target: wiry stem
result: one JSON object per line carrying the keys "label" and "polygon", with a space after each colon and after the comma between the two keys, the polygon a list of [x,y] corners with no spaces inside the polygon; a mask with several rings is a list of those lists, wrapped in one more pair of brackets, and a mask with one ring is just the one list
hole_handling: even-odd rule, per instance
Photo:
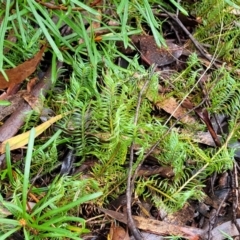
{"label": "wiry stem", "polygon": [[[129,169],[127,183],[126,197],[127,199],[127,210],[128,222],[128,226],[131,232],[135,238],[137,240],[142,240],[144,239],[141,235],[135,224],[135,223],[132,217],[131,208],[131,197],[134,187],[134,181],[135,177],[134,176],[132,180],[132,170],[134,154],[134,142],[132,142],[130,149]],[[150,82],[150,80],[146,81],[140,92],[139,92],[137,104],[136,111],[134,119],[134,126],[138,125],[137,124],[139,113],[140,108],[141,104],[142,96],[144,92],[148,86]],[[152,71],[150,77],[151,78],[154,71],[155,71],[156,67],[157,66],[153,66]],[[136,176],[136,174],[133,175]]]}

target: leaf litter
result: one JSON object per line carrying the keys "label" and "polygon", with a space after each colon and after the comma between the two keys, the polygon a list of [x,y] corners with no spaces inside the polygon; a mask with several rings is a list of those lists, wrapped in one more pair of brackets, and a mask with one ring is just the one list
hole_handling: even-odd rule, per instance
{"label": "leaf litter", "polygon": [[[187,239],[209,239],[209,233],[213,235],[214,239],[224,239],[220,232],[224,232],[231,236],[237,235],[239,221],[236,217],[223,212],[229,210],[229,204],[235,204],[234,199],[229,198],[229,189],[233,186],[230,186],[229,181],[232,173],[226,170],[225,174],[214,174],[213,183],[209,180],[206,181],[206,188],[205,193],[211,197],[206,197],[201,204],[190,200],[189,205],[195,208],[196,215],[185,205],[183,209],[187,209],[183,219],[179,211],[176,215],[170,214],[166,217],[160,213],[161,209],[150,204],[150,208],[144,210],[149,218],[142,217],[138,205],[137,210],[133,208],[134,214],[140,216],[133,216],[134,223],[136,228],[141,229],[144,233],[149,232],[156,235],[163,236],[180,236]],[[175,118],[180,127],[183,124],[195,125],[199,120],[203,121],[208,132],[201,132],[193,136],[188,131],[187,133],[193,140],[203,145],[203,148],[208,146],[215,147],[224,147],[222,140],[224,132],[221,126],[219,126],[220,130],[214,127],[213,118],[210,117],[208,111],[205,107],[198,106],[187,109],[184,105],[179,103],[178,96],[168,96],[167,98],[159,93],[157,100],[147,92],[146,97],[152,104],[152,110],[156,116],[162,110],[167,114],[167,118]],[[134,35],[131,40],[135,48],[132,53],[127,52],[122,49],[123,54],[139,54],[142,64],[148,67],[154,65],[158,66],[154,69],[160,76],[162,71],[166,71],[177,70],[185,66],[185,60],[183,55],[183,47],[179,44],[173,43],[174,40],[166,41],[166,47],[162,46],[158,47],[152,35]],[[17,84],[21,83],[32,74],[35,72],[38,65],[41,60],[46,47],[44,45],[37,54],[31,59],[23,63],[12,69],[4,70],[8,78],[7,82],[3,75],[0,75],[0,89],[12,88]],[[5,127],[0,127],[1,139],[0,152],[4,154],[6,143],[9,143],[11,150],[24,147],[28,143],[29,131],[14,137],[12,135],[16,134],[23,123],[23,116],[21,113],[17,124],[10,118],[4,123]],[[19,112],[30,111],[31,105],[33,109],[42,89],[47,90],[49,86],[46,87],[43,82],[38,86],[29,87],[30,96],[25,97],[19,106],[19,99],[22,93],[14,95],[10,108],[3,106],[0,114],[2,120],[14,112],[13,118],[18,119],[14,116]],[[113,240],[118,239],[129,239],[128,230],[126,232],[126,226],[133,230],[132,226],[129,226],[126,210],[126,202],[130,199],[126,199],[119,203],[117,208],[113,210],[101,208],[98,209],[116,221],[124,224],[125,228],[119,226],[111,225],[109,232],[109,239]],[[143,165],[138,171],[137,176],[146,178],[157,175],[161,178],[164,179],[173,177],[174,173],[170,166],[159,166],[158,160],[152,155]],[[70,160],[64,158],[59,173],[62,175],[67,175],[72,172],[73,164],[72,156],[74,151],[70,150],[71,154]],[[64,115],[57,115],[36,127],[37,135],[41,134],[54,123],[62,118]],[[92,23],[87,29],[88,34],[98,29],[100,26],[99,22],[101,18],[96,18],[97,21]],[[98,160],[92,159],[91,165],[85,173],[86,177],[92,167]],[[17,128],[15,131],[5,134],[11,125]],[[109,133],[99,133],[91,134],[100,140],[99,134],[109,135]],[[141,150],[139,146],[134,145],[132,149],[136,152]],[[218,226],[209,221],[213,216]],[[140,202],[147,205],[147,199],[141,199]],[[190,165],[195,163],[188,159],[186,163]],[[57,9],[68,10],[54,5]],[[158,214],[153,214],[152,209],[156,210]],[[234,224],[226,220],[233,219]],[[189,113],[192,109],[195,115]],[[48,82],[51,77],[47,74]],[[8,211],[1,207],[1,211]],[[140,83],[139,90],[143,89]],[[174,218],[174,223],[169,220]],[[101,37],[97,40],[101,43]],[[31,94],[33,94],[33,100],[31,100]],[[114,222],[110,218],[108,222]],[[226,219],[220,218],[225,215]],[[161,149],[156,150],[161,153]],[[159,85],[164,84],[160,81]],[[116,199],[121,198],[117,195]],[[200,222],[205,221],[204,225]],[[48,7],[53,5],[45,5]],[[180,37],[186,37],[186,35]]]}
{"label": "leaf litter", "polygon": [[7,88],[12,87],[17,84],[21,83],[23,81],[33,73],[34,73],[39,63],[42,58],[44,52],[46,48],[46,46],[42,46],[40,50],[32,59],[28,60],[14,68],[5,70],[4,71],[8,79],[5,79],[5,78],[1,72],[0,75],[0,89],[4,89]]}

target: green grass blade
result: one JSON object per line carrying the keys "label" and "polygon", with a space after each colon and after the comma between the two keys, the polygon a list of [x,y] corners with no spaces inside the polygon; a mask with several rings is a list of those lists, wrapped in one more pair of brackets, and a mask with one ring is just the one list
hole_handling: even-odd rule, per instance
{"label": "green grass blade", "polygon": [[39,221],[55,215],[56,214],[60,214],[67,211],[72,208],[85,202],[89,201],[98,197],[102,195],[102,193],[101,192],[97,192],[92,194],[86,195],[73,202],[66,205],[57,209],[56,209],[49,211],[42,216],[38,219]]}
{"label": "green grass blade", "polygon": [[23,214],[24,218],[26,216],[27,198],[29,182],[30,172],[31,162],[33,149],[34,143],[35,134],[35,130],[33,127],[30,132],[29,140],[28,145],[27,153],[25,163],[24,176],[23,183],[22,196]]}
{"label": "green grass blade", "polygon": [[144,0],[144,8],[138,3],[137,2],[135,3],[138,10],[142,16],[146,21],[149,25],[153,34],[154,37],[157,45],[160,46],[161,44],[165,46],[166,46],[165,40],[164,39],[162,35],[160,34],[156,28],[158,28],[158,24],[153,14],[150,6],[147,0]]}
{"label": "green grass blade", "polygon": [[63,61],[63,56],[61,52],[55,43],[55,42],[50,35],[44,23],[42,18],[37,12],[34,6],[33,7],[33,2],[35,2],[36,1],[29,0],[28,3],[36,20],[43,32],[48,41],[52,48],[54,52],[57,56],[59,60],[59,61]]}
{"label": "green grass blade", "polygon": [[[20,229],[20,227],[16,228],[15,228],[9,231],[1,236],[0,235],[0,240],[4,240],[9,238],[7,237],[10,237],[12,234]],[[1,218],[0,220],[1,222]]]}
{"label": "green grass blade", "polygon": [[48,207],[60,198],[59,197],[58,195],[56,196],[55,196],[50,199],[46,202],[42,204],[43,203],[39,203],[42,205],[38,206],[40,204],[36,204],[34,207],[34,210],[31,215],[31,217],[35,216],[36,214],[41,213],[42,210]]}
{"label": "green grass blade", "polygon": [[36,31],[34,35],[33,35],[30,41],[27,46],[28,50],[29,49],[37,42],[40,37],[42,33],[42,31],[43,30],[39,29],[37,30]]}
{"label": "green grass blade", "polygon": [[17,204],[15,204],[10,202],[4,201],[3,200],[3,205],[11,212],[13,210],[14,210],[19,213],[21,213],[19,214],[23,213],[22,205],[20,208]]}
{"label": "green grass blade", "polygon": [[20,31],[21,39],[25,48],[26,48],[27,42],[26,38],[25,33],[26,30],[24,28],[21,15],[19,9],[19,3],[17,0],[16,5],[16,14],[18,22],[19,29]]}
{"label": "green grass blade", "polygon": [[33,157],[37,155],[40,151],[42,151],[51,145],[59,136],[62,132],[63,131],[59,129],[59,131],[58,129],[56,133],[54,133],[54,134],[51,138],[36,150],[34,151],[33,156]]}
{"label": "green grass blade", "polygon": [[76,0],[71,0],[71,2],[76,4],[78,6],[84,9],[90,13],[94,15],[99,16],[99,12],[90,7],[86,5],[80,1]]}
{"label": "green grass blade", "polygon": [[[72,237],[76,237],[77,234],[70,231],[66,229],[63,229],[52,226],[47,226],[32,224],[31,227],[33,227],[33,228],[43,232],[50,232],[45,234],[44,233],[44,237],[54,236],[55,235],[53,234],[57,234],[55,236],[63,237],[71,237],[71,239],[75,239]],[[80,237],[76,238],[76,239],[80,239],[78,238]]]}
{"label": "green grass blade", "polygon": [[166,45],[163,36],[159,33],[158,28],[159,28],[158,24],[159,25],[154,16],[150,4],[149,6],[149,2],[146,0],[144,0],[144,4],[146,12],[146,18],[147,22],[150,26],[151,29],[157,45],[159,46],[164,45]]}
{"label": "green grass blade", "polygon": [[1,224],[10,225],[16,226],[20,226],[20,225],[19,221],[11,219],[4,218],[0,218],[0,227],[1,225]]}
{"label": "green grass blade", "polygon": [[123,37],[123,39],[124,47],[127,48],[128,46],[128,44],[129,40],[128,42],[127,29],[127,23],[128,17],[129,1],[126,1],[126,6],[125,4],[124,11],[122,21],[122,29],[121,33]]}
{"label": "green grass blade", "polygon": [[10,106],[11,104],[12,103],[6,100],[0,100],[0,106]]}
{"label": "green grass blade", "polygon": [[24,234],[24,239],[26,240],[30,240],[29,232],[27,231],[25,227],[23,228]]}
{"label": "green grass blade", "polygon": [[6,145],[6,161],[8,173],[8,176],[11,184],[15,183],[14,182],[13,176],[12,173],[11,156],[10,158],[10,147],[8,142]]}
{"label": "green grass blade", "polygon": [[50,225],[63,222],[67,223],[65,222],[80,222],[84,228],[85,226],[85,220],[81,218],[77,217],[73,217],[63,216],[61,217],[57,216],[56,218],[52,218],[45,222],[46,223],[40,224],[43,226],[52,226]]}
{"label": "green grass blade", "polygon": [[5,34],[7,30],[8,20],[9,22],[9,16],[10,6],[11,0],[7,0],[6,3],[5,14],[4,19],[3,19],[1,24],[0,25],[0,70],[3,75],[7,80],[6,76],[5,72],[4,74],[2,67],[3,69],[3,57],[2,59],[3,54],[4,42]]}
{"label": "green grass blade", "polygon": [[174,0],[170,0],[171,3],[178,9],[179,9],[180,12],[185,15],[188,16],[188,12],[177,2]]}

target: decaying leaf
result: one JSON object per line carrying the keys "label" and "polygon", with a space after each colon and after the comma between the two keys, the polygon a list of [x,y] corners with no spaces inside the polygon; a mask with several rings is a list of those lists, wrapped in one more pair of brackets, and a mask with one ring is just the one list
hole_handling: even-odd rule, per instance
{"label": "decaying leaf", "polygon": [[[208,132],[199,132],[194,136],[193,141],[204,144],[209,146],[216,147],[216,145],[210,133]],[[221,136],[218,135],[219,139],[221,139]]]}
{"label": "decaying leaf", "polygon": [[30,105],[32,109],[38,113],[40,113],[42,109],[42,104],[40,99],[36,97],[35,97],[29,93],[25,93],[24,95],[23,93],[23,97],[26,102]]}
{"label": "decaying leaf", "polygon": [[137,35],[132,37],[132,41],[136,43],[138,42],[140,46],[141,56],[143,60],[144,61],[150,65],[155,64],[159,66],[164,66],[169,64],[175,61],[181,56],[183,51],[183,47],[177,45],[169,41],[166,41],[167,48],[163,46],[159,47],[158,47],[153,36],[147,36],[141,35],[139,36]]}
{"label": "decaying leaf", "polygon": [[193,206],[189,204],[185,204],[182,208],[183,209],[180,209],[176,212],[175,213],[171,213],[167,214],[167,215],[164,219],[165,222],[170,224],[174,224],[178,226],[185,226],[190,222],[191,222],[194,217],[194,214],[195,210]]}
{"label": "decaying leaf", "polygon": [[[192,117],[188,115],[186,115],[187,111],[188,110],[180,105],[174,97],[172,97],[165,99],[160,95],[154,98],[150,91],[148,91],[145,93],[147,99],[152,102],[157,109],[162,109],[166,112],[173,116],[174,118],[179,119],[180,122],[192,124],[196,122],[196,120]],[[144,83],[142,82],[141,81],[138,85],[138,89],[139,87],[140,91],[143,87]],[[135,76],[139,78],[139,76],[136,76],[135,74]]]}
{"label": "decaying leaf", "polygon": [[110,229],[109,235],[108,236],[108,240],[130,240],[128,233],[128,232],[125,231],[121,226],[117,226],[113,224]]}
{"label": "decaying leaf", "polygon": [[5,78],[2,74],[1,72],[0,74],[0,89],[4,89],[22,82],[24,80],[28,77],[35,71],[37,66],[41,59],[45,49],[45,47],[44,45],[41,49],[32,59],[28,60],[14,68],[5,70],[5,72],[8,78],[8,82]]}
{"label": "decaying leaf", "polygon": [[[13,137],[4,141],[0,146],[0,153],[4,153],[5,151],[6,144],[9,143],[10,149],[11,150],[17,149],[22,147],[25,146],[28,142],[30,131],[24,133]],[[36,131],[35,137],[36,137],[46,130],[48,128],[54,123],[59,120],[65,115],[63,113],[52,118],[35,128],[35,133]]]}
{"label": "decaying leaf", "polygon": [[146,232],[141,231],[141,235],[142,235],[144,239],[151,240],[165,240],[167,239],[163,237],[155,234],[153,234]]}
{"label": "decaying leaf", "polygon": [[180,119],[181,122],[185,123],[189,123],[191,124],[195,122],[195,119],[192,117],[188,115],[186,115],[186,109],[181,106],[179,106],[179,104],[176,100],[175,98],[171,97],[169,98],[164,100],[160,102],[158,102],[154,105],[159,109],[163,109],[166,112],[172,115],[174,118],[179,119]]}
{"label": "decaying leaf", "polygon": [[[216,227],[212,230],[211,235],[214,236],[214,239],[221,240],[226,239],[226,236],[232,237],[237,236],[239,236],[239,232],[236,227],[234,223],[231,222],[233,221],[228,221],[226,222],[221,224]],[[240,224],[240,219],[236,219],[237,223]]]}

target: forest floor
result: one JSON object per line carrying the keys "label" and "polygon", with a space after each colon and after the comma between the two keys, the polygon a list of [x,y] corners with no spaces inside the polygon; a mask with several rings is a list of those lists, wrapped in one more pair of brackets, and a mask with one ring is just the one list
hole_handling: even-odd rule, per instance
{"label": "forest floor", "polygon": [[93,0],[89,1],[43,1],[39,0],[19,1],[5,0],[0,7],[0,113],[0,239],[99,239],[117,240],[140,239],[152,240],[167,239],[239,239],[240,231],[239,183],[240,135],[240,57],[239,2],[218,0],[186,1],[130,1],[126,0],[112,1]]}

